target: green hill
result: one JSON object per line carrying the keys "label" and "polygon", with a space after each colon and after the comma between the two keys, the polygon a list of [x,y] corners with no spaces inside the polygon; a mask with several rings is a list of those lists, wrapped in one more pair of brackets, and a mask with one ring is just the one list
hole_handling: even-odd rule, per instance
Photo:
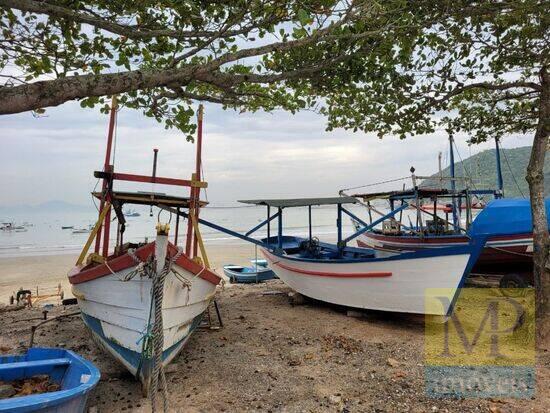
{"label": "green hill", "polygon": [[[525,179],[527,165],[528,165],[531,148],[530,146],[508,149],[501,149],[501,160],[505,197],[521,197],[523,193],[528,198],[528,185]],[[463,164],[455,155],[455,175],[458,177],[471,177],[476,189],[492,189],[496,188],[496,170],[495,149],[483,151],[468,158],[463,160]],[[550,195],[550,160],[547,156],[544,169],[545,183],[545,196]],[[439,187],[438,174],[434,174],[430,180],[426,180],[422,182],[421,186],[426,187]],[[450,168],[448,167],[443,170],[443,176],[450,176]],[[443,186],[449,187],[450,183],[446,181]],[[457,183],[458,187],[464,186]]]}

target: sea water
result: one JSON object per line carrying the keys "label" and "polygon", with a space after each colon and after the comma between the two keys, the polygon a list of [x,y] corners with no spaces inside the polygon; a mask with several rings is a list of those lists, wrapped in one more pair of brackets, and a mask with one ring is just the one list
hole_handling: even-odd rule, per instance
{"label": "sea water", "polygon": [[[25,223],[25,231],[0,231],[0,257],[71,254],[80,252],[90,233],[72,233],[76,229],[88,228],[96,223],[98,211],[92,208],[87,212],[44,213],[20,214],[16,213],[0,217],[2,222],[13,222],[18,225]],[[248,206],[233,207],[221,206],[209,206],[201,209],[200,217],[243,234],[266,219],[266,207]],[[135,210],[140,213],[140,217],[126,217],[127,227],[124,234],[124,242],[142,242],[155,239],[155,228],[157,221],[166,222],[171,221],[171,232],[172,242],[175,232],[176,217],[165,211],[159,212],[159,208],[154,208],[150,217],[150,207],[136,205]],[[312,221],[313,235],[324,241],[335,242],[337,235],[336,225],[337,213],[337,206],[312,206]],[[308,207],[286,208],[283,215],[284,235],[308,236]],[[206,245],[211,244],[246,243],[244,241],[201,225],[201,233]],[[349,205],[345,208],[362,219],[367,220],[367,210],[361,205]],[[351,220],[344,214],[342,219],[344,235],[350,235],[353,231]],[[187,221],[180,220],[179,245],[183,243],[187,227]],[[111,227],[111,248],[116,240],[116,217],[113,213]],[[252,235],[256,238],[266,237],[268,227],[264,227]],[[277,235],[277,218],[271,221],[271,235]],[[74,229],[62,229],[62,226],[73,226]],[[272,214],[276,212],[276,208],[271,208]]]}

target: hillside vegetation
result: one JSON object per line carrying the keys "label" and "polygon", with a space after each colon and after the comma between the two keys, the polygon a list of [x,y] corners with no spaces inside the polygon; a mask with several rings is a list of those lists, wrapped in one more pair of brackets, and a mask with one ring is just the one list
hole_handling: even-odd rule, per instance
{"label": "hillside vegetation", "polygon": [[[525,179],[527,165],[528,165],[531,147],[529,146],[509,149],[501,149],[501,161],[504,184],[504,193],[505,197],[528,197],[528,185]],[[455,175],[458,177],[471,177],[473,181],[473,186],[478,189],[492,189],[496,188],[496,164],[495,149],[483,151],[463,160],[463,164],[455,153]],[[550,161],[547,156],[544,168],[545,192],[546,197],[550,194]],[[428,187],[439,187],[441,182],[437,179],[438,175],[437,173],[431,176],[433,179],[423,181],[421,186]],[[443,170],[443,176],[450,176],[450,168],[448,167]],[[443,186],[449,188],[450,184],[448,181]],[[463,187],[463,184],[458,183],[457,187]]]}

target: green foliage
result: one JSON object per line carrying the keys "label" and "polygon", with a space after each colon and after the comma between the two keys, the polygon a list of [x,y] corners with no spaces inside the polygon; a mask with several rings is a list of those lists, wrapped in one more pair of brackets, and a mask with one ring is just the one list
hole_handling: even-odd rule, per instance
{"label": "green foliage", "polygon": [[[95,75],[99,81],[107,73],[148,75],[148,81],[128,83],[119,99],[121,105],[139,110],[169,127],[177,127],[190,137],[194,133],[193,108],[197,100],[217,103],[228,109],[247,111],[284,109],[293,112],[305,109],[315,110],[327,116],[329,130],[337,127],[401,136],[429,133],[442,126],[451,131],[467,131],[474,143],[512,132],[524,133],[533,130],[538,120],[539,72],[549,64],[550,20],[547,0],[518,0],[513,2],[456,0],[423,0],[412,2],[401,0],[341,2],[336,0],[233,0],[228,2],[186,1],[152,1],[60,0],[49,2],[4,0],[13,7],[0,8],[0,70],[7,88],[38,80],[74,78],[84,75]],[[77,95],[83,107],[99,107],[107,111],[109,88],[108,84],[87,96]]]}
{"label": "green foliage", "polygon": [[[229,2],[181,1],[150,1],[62,0],[46,3],[30,0],[23,2],[8,2],[12,7],[0,8],[0,73],[5,74],[5,87],[14,87],[28,82],[95,75],[136,71],[158,74],[158,79],[152,87],[134,83],[118,97],[119,104],[137,110],[164,123],[167,128],[177,127],[191,138],[195,128],[192,108],[196,101],[208,101],[241,111],[272,110],[281,108],[293,112],[311,106],[315,103],[306,87],[289,88],[282,74],[291,69],[279,63],[286,52],[279,55],[282,46],[294,40],[305,39],[325,29],[351,11],[356,19],[361,13],[358,8],[331,0],[295,1],[233,0]],[[99,107],[103,112],[108,110],[109,95],[108,91],[99,95],[94,92],[79,99],[81,106],[87,108]],[[301,69],[307,64],[313,68],[326,58],[325,52],[306,62],[291,65],[293,69]],[[300,57],[300,45],[296,45],[296,50],[287,50],[292,57]],[[278,44],[273,50],[256,50],[267,44]],[[253,50],[241,58],[231,56],[246,49]],[[251,75],[265,77],[251,79]]]}
{"label": "green foliage", "polygon": [[312,84],[313,88],[326,97],[326,105],[321,111],[328,116],[330,128],[340,127],[368,132],[375,131],[380,135],[395,134],[403,138],[410,135],[433,132],[437,126],[452,131],[464,131],[470,134],[472,142],[479,142],[506,134],[532,132],[537,126],[540,94],[539,72],[550,63],[550,39],[548,2],[533,0],[507,2],[475,2],[458,0],[454,1],[424,1],[409,9],[400,9],[406,23],[404,30],[395,28],[392,38],[379,41],[368,54],[358,54],[343,67],[335,68],[318,84]]}

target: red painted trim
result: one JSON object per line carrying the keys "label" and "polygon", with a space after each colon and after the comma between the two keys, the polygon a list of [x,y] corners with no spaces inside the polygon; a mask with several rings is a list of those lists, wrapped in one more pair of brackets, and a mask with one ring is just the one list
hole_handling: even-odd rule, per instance
{"label": "red painted trim", "polygon": [[392,276],[392,272],[377,272],[355,273],[338,273],[328,272],[312,271],[304,270],[289,266],[285,264],[278,262],[273,262],[272,265],[276,265],[284,269],[298,273],[306,275],[321,276],[343,278],[368,278],[387,277]]}
{"label": "red painted trim", "polygon": [[[200,273],[199,277],[216,285],[221,281],[221,278],[214,272],[206,268],[192,260],[186,255],[182,254],[176,262],[176,264],[195,275]],[[168,250],[171,257],[175,255],[178,250],[173,244],[169,243]]]}
{"label": "red painted trim", "polygon": [[[365,233],[364,235],[369,238],[379,241],[384,241],[391,243],[407,244],[407,246],[413,247],[416,245],[422,245],[435,243],[440,244],[450,244],[464,242],[469,242],[469,238],[465,236],[439,238],[435,237],[427,237],[423,239],[419,237],[406,237],[369,233]],[[528,233],[522,234],[493,236],[488,239],[488,241],[504,241],[528,238],[532,238],[532,234]]]}
{"label": "red painted trim", "polygon": [[[135,261],[127,254],[108,260],[109,268],[104,264],[99,265],[89,268],[85,267],[81,269],[75,267],[69,274],[69,280],[71,284],[78,284],[106,276],[111,274],[111,269],[114,272],[119,272],[136,265]],[[202,268],[202,266],[191,260],[187,256],[183,255],[176,261],[177,265],[196,275],[200,272],[199,277],[216,285],[220,282],[221,278],[211,270]],[[140,260],[144,261],[152,254],[154,254],[154,249],[155,243],[152,242],[136,250],[135,254]],[[173,244],[168,243],[168,253],[171,258],[179,251]]]}
{"label": "red painted trim", "polygon": [[283,263],[273,260],[278,258],[277,256],[273,256],[266,251],[262,250],[265,256],[271,260],[271,265],[276,265],[284,269],[301,274],[307,275],[328,277],[345,278],[376,278],[387,277],[392,276],[392,272],[376,272],[354,273],[339,273],[329,272],[313,271],[305,270],[293,267]]}
{"label": "red painted trim", "polygon": [[137,182],[154,183],[167,185],[186,186],[191,187],[191,181],[189,180],[171,178],[163,177],[154,177],[134,174],[118,173],[113,173],[113,179],[118,180]]}

